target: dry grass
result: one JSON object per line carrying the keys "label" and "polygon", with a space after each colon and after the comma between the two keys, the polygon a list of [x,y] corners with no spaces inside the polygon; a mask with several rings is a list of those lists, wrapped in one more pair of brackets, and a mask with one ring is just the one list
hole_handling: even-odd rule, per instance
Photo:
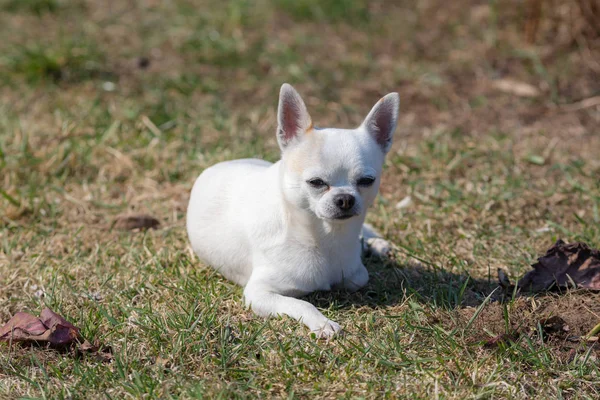
{"label": "dry grass", "polygon": [[[83,398],[305,397],[528,398],[597,398],[599,378],[594,346],[567,358],[560,347],[533,332],[508,345],[489,350],[478,343],[500,333],[498,320],[481,325],[503,306],[484,302],[494,285],[496,267],[506,268],[514,279],[558,237],[600,245],[600,106],[592,100],[600,94],[599,57],[590,35],[571,41],[546,20],[537,25],[534,44],[525,42],[526,11],[520,2],[412,2],[328,0],[196,1],[117,1],[0,0],[0,228],[0,322],[20,310],[38,311],[45,303],[82,328],[84,336],[112,346],[116,358],[110,365],[41,348],[0,347],[0,397]],[[301,91],[318,125],[347,127],[358,124],[376,98],[395,89],[402,95],[402,114],[392,152],[388,158],[381,196],[368,218],[398,245],[393,260],[383,264],[370,260],[371,284],[358,294],[315,294],[309,299],[346,328],[347,335],[329,343],[314,342],[300,325],[287,319],[263,321],[241,307],[241,290],[204,268],[188,251],[183,221],[190,185],[202,169],[218,161],[241,157],[277,158],[275,109],[277,90],[287,80]],[[115,216],[132,210],[148,213],[161,219],[162,229],[141,234],[111,229]],[[568,301],[545,297],[537,300],[558,313]],[[474,310],[481,310],[483,318],[465,327],[463,318]],[[409,195],[412,206],[398,210],[395,205]],[[586,294],[568,293],[571,302]],[[523,299],[508,305],[519,311]],[[514,94],[525,86],[526,96]]]}

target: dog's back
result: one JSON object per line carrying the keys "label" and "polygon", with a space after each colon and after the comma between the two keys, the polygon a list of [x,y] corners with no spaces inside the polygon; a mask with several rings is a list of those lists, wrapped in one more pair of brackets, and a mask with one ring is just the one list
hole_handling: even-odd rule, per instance
{"label": "dog's back", "polygon": [[[244,159],[219,163],[205,170],[197,179],[192,190],[187,213],[187,231],[193,249],[200,258],[223,274],[227,278],[241,285],[245,285],[252,271],[250,246],[248,237],[246,216],[251,218],[251,211],[256,200],[254,194],[256,192],[246,187],[254,182],[259,184],[268,178],[260,179],[257,175],[268,176],[267,170],[274,164],[258,159]],[[250,213],[240,213],[240,209],[248,209]]]}

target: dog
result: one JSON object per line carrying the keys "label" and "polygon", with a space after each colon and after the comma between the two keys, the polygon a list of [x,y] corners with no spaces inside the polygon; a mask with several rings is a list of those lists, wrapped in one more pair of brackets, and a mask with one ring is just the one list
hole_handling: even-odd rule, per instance
{"label": "dog", "polygon": [[219,163],[203,171],[193,186],[187,212],[187,230],[191,247],[198,257],[228,279],[242,286],[246,305],[262,317],[287,315],[303,323],[319,338],[330,338],[341,330],[340,325],[324,316],[313,304],[297,298],[315,291],[328,291],[333,289],[358,290],[367,284],[369,275],[361,259],[362,240],[376,240],[375,252],[386,253],[388,246],[369,226],[363,225],[368,207],[373,203],[379,188],[384,159],[391,146],[399,112],[399,95],[391,92],[376,103],[361,125],[357,129],[315,128],[302,98],[290,84],[283,84],[279,95],[277,140],[282,153],[281,160],[273,164],[259,159],[243,159]]}

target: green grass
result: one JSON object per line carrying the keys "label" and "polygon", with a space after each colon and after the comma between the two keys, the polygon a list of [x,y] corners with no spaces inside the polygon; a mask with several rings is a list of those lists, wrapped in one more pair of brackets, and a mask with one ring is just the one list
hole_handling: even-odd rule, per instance
{"label": "green grass", "polygon": [[353,0],[326,0],[322,1],[312,0],[301,0],[297,1],[287,0],[278,0],[274,2],[281,9],[297,20],[304,21],[311,21],[342,22],[353,24],[361,23],[368,21],[370,15],[366,1],[361,0],[357,1]]}
{"label": "green grass", "polygon": [[52,13],[57,12],[60,7],[60,2],[55,0],[2,0],[0,3],[0,7],[6,11],[15,13],[18,12],[29,12],[37,15],[41,15],[47,13]]}
{"label": "green grass", "polygon": [[[110,363],[44,348],[0,345],[0,397],[15,398],[341,398],[598,398],[598,350],[581,347],[574,352],[540,333],[539,319],[552,308],[568,320],[585,293],[508,300],[500,306],[495,288],[497,267],[516,279],[559,237],[600,247],[600,140],[597,107],[568,112],[559,107],[600,93],[593,65],[580,50],[562,46],[548,58],[551,33],[537,47],[523,44],[518,5],[433,2],[429,7],[395,2],[304,1],[191,1],[119,3],[110,8],[99,2],[26,1],[2,3],[0,17],[0,247],[0,322],[20,311],[38,313],[47,305],[81,328],[85,338],[111,347],[115,359]],[[390,90],[401,92],[402,110],[393,148],[386,161],[381,194],[367,218],[396,245],[391,261],[365,260],[372,276],[368,287],[356,293],[314,293],[307,299],[345,328],[346,334],[329,342],[314,341],[302,325],[287,318],[263,320],[242,307],[242,291],[191,256],[183,222],[192,181],[203,169],[219,161],[251,156],[275,161],[280,153],[275,140],[277,92],[285,81],[293,83],[302,94],[317,125],[351,127],[359,124],[374,102]],[[161,229],[142,233],[121,232],[110,228],[116,215],[129,211],[150,213],[161,220]],[[497,78],[509,78],[535,85],[542,93],[537,99],[520,98],[493,88]],[[596,324],[600,311],[591,304],[586,322],[569,324],[575,335]],[[485,342],[520,325],[526,333],[491,348]],[[413,200],[408,208],[395,207],[407,195]]]}
{"label": "green grass", "polygon": [[[32,84],[42,81],[55,83],[64,82],[75,82],[102,77],[103,71],[104,55],[100,53],[93,42],[89,40],[75,40],[59,38],[60,43],[44,44],[37,43],[32,45],[15,46],[4,58],[3,62],[15,76],[23,77],[27,81]],[[109,77],[108,73],[104,72],[105,78]]]}

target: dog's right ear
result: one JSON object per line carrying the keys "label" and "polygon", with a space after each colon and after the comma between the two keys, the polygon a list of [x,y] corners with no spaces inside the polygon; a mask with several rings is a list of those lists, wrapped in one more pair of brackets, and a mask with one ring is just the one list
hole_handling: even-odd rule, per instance
{"label": "dog's right ear", "polygon": [[278,111],[278,119],[277,140],[282,151],[284,151],[290,143],[302,137],[308,131],[312,130],[312,120],[301,97],[298,93],[291,85],[284,83],[280,89],[280,93]]}

